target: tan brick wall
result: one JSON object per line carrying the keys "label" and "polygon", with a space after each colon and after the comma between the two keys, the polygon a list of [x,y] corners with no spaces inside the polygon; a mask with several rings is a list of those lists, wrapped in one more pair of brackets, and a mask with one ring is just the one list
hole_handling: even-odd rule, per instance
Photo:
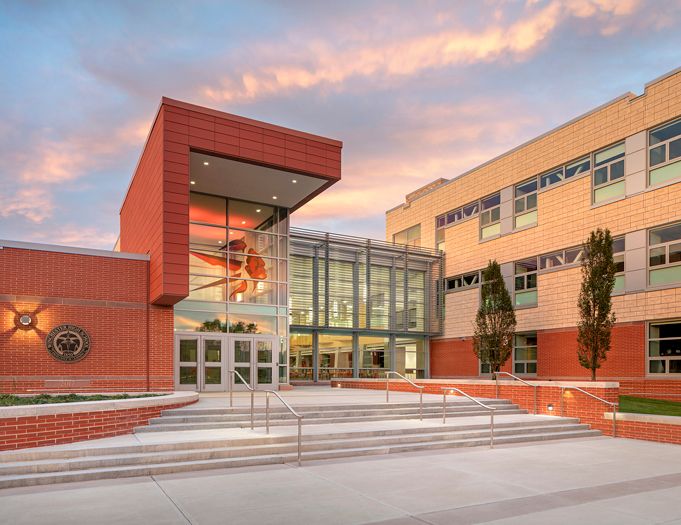
{"label": "tan brick wall", "polygon": [[[391,240],[393,233],[420,222],[423,246],[434,248],[436,216],[575,159],[681,115],[681,71],[649,86],[644,95],[625,97],[579,120],[498,159],[387,214],[386,237]],[[581,244],[595,227],[608,227],[615,236],[681,219],[681,184],[666,186],[606,205],[592,207],[590,177],[582,177],[538,194],[538,226],[485,242],[479,242],[479,221],[477,217],[445,229],[445,277],[483,268],[491,258],[503,263]],[[518,311],[519,329],[546,329],[573,326],[578,322],[576,304],[580,281],[579,268],[539,275],[539,307]],[[681,316],[681,290],[672,289],[615,297],[614,303],[619,322]],[[459,337],[472,334],[473,304],[477,305],[477,290],[446,295],[445,337]]]}

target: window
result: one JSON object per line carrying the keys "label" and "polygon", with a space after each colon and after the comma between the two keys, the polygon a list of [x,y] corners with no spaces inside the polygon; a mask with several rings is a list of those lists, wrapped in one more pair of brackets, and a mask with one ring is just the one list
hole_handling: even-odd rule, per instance
{"label": "window", "polygon": [[476,271],[465,274],[452,277],[446,279],[446,291],[451,291],[460,289],[465,288],[470,288],[479,285],[481,281],[480,276],[480,272]]}
{"label": "window", "polygon": [[420,223],[411,227],[401,231],[393,235],[393,242],[397,244],[402,244],[411,246],[420,247],[421,245],[421,228]]}
{"label": "window", "polygon": [[445,249],[445,234],[444,229],[440,228],[436,230],[436,249],[442,251],[446,250]]}
{"label": "window", "polygon": [[537,179],[535,178],[515,186],[514,193],[514,228],[516,229],[537,223]]}
{"label": "window", "polygon": [[480,375],[489,375],[493,372],[492,371],[490,363],[486,363],[481,361],[479,361],[479,365]]}
{"label": "window", "polygon": [[539,270],[545,270],[560,267],[566,265],[571,265],[580,263],[583,257],[584,253],[583,247],[576,247],[543,255],[539,257]]}
{"label": "window", "polygon": [[591,168],[591,161],[590,156],[587,156],[571,163],[549,171],[539,176],[540,186],[542,189],[569,179],[573,177],[587,173]]}
{"label": "window", "polygon": [[623,142],[597,152],[594,157],[593,188],[593,202],[597,203],[611,200],[625,195],[624,168],[624,161],[625,149],[624,142]]}
{"label": "window", "polygon": [[615,283],[613,290],[614,293],[623,292],[625,288],[625,238],[623,236],[614,238],[612,243],[613,253],[613,258],[616,266]]}
{"label": "window", "polygon": [[518,334],[514,335],[514,374],[537,374],[537,338],[536,333],[532,333]]}
{"label": "window", "polygon": [[656,185],[677,178],[681,176],[681,118],[676,121],[669,123],[650,131],[649,136],[649,165],[650,169],[649,178],[649,185]]}
{"label": "window", "polygon": [[515,306],[536,306],[537,302],[537,258],[531,258],[525,260],[519,261],[515,263],[514,295],[514,302]]}
{"label": "window", "polygon": [[452,224],[471,218],[478,214],[479,206],[479,202],[476,202],[468,204],[464,206],[437,217],[436,222],[436,228],[443,228]]}
{"label": "window", "polygon": [[482,240],[494,236],[499,235],[501,231],[500,218],[500,193],[496,194],[481,200],[480,228],[481,232],[480,235]]}
{"label": "window", "polygon": [[681,282],[681,223],[671,225],[654,229],[649,231],[649,285],[659,285],[677,282]]}
{"label": "window", "polygon": [[672,321],[674,322],[652,323],[649,326],[648,355],[648,372],[651,374],[681,374],[681,321]]}

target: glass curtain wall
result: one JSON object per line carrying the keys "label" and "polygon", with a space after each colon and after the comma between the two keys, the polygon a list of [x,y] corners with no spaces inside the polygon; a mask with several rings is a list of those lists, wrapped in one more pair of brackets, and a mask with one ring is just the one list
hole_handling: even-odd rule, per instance
{"label": "glass curtain wall", "polygon": [[175,306],[175,331],[242,333],[287,336],[288,322],[287,298],[288,262],[288,215],[285,209],[216,196],[190,192],[190,214],[189,297]]}
{"label": "glass curtain wall", "polygon": [[289,362],[292,380],[325,380],[335,377],[384,377],[386,371],[395,370],[409,377],[422,378],[427,375],[426,358],[428,336],[440,334],[442,318],[439,283],[441,279],[442,258],[438,251],[371,240],[298,229],[291,229],[290,288],[291,353]]}

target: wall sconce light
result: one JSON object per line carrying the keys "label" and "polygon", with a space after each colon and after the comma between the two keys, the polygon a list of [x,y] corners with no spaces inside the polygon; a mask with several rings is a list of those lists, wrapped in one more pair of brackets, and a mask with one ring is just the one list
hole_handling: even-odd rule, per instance
{"label": "wall sconce light", "polygon": [[554,408],[553,404],[548,404],[547,407],[547,409],[549,412],[553,412]]}
{"label": "wall sconce light", "polygon": [[34,323],[31,315],[27,313],[17,314],[16,321],[17,327],[21,329],[26,330],[32,328]]}

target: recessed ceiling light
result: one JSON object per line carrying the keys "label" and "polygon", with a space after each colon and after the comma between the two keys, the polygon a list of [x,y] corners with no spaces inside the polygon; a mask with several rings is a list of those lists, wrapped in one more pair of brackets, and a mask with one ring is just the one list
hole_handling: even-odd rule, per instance
{"label": "recessed ceiling light", "polygon": [[256,209],[256,212],[259,213],[261,212],[261,209]]}
{"label": "recessed ceiling light", "polygon": [[209,166],[209,162],[208,161],[204,161],[203,164],[205,166]]}
{"label": "recessed ceiling light", "polygon": [[296,181],[298,180],[294,179],[293,178],[292,183],[296,184],[298,182]]}
{"label": "recessed ceiling light", "polygon": [[196,183],[196,182],[192,180],[191,182],[190,180],[190,184],[192,185],[195,185]]}
{"label": "recessed ceiling light", "polygon": [[275,196],[271,197],[275,200],[277,199],[277,196]]}

